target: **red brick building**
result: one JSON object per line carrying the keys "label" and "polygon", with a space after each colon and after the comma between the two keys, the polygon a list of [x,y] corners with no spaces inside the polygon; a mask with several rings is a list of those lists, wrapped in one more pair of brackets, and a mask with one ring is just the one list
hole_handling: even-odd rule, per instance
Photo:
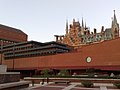
{"label": "red brick building", "polygon": [[0,24],[0,45],[3,44],[1,45],[6,45],[14,43],[23,42],[27,41],[27,37],[28,38],[27,34],[26,34],[22,31],[19,29],[14,28],[4,25]]}
{"label": "red brick building", "polygon": [[1,64],[5,64],[8,66],[8,70],[20,71],[22,75],[35,75],[37,71],[37,74],[40,74],[40,71],[44,69],[49,69],[53,70],[58,71],[62,69],[68,69],[72,75],[75,71],[78,75],[79,74],[83,72],[87,69],[92,68],[99,70],[100,70],[103,72],[112,73],[110,72],[118,73],[119,75],[120,71],[120,39],[117,33],[117,38],[115,38],[108,40],[101,41],[99,42],[91,43],[84,45],[68,46],[67,44],[63,44],[55,41],[51,42],[42,43],[34,41],[27,41],[27,35],[23,32],[20,30],[9,27],[3,26],[3,24],[0,28],[0,32],[2,32],[1,36],[0,34],[1,41],[11,42],[14,44],[5,45],[1,45],[1,53],[0,58]]}
{"label": "red brick building", "polygon": [[[28,52],[28,54],[27,55],[22,57],[22,56],[18,58],[19,57],[15,57],[17,56],[8,59],[4,59],[3,64],[7,64],[9,70],[12,70],[14,65],[14,70],[22,71],[31,72],[39,71],[47,68],[56,70],[65,69],[71,70],[72,72],[77,71],[84,70],[90,68],[101,69],[99,70],[106,71],[110,72],[115,71],[113,72],[118,71],[120,70],[120,51],[120,38],[116,39],[99,43],[89,45],[81,47],[80,46],[77,50],[73,50],[69,51],[67,48],[67,50],[64,54],[63,52],[58,53],[60,52],[54,53],[56,52],[51,51],[47,51],[44,49],[46,52],[45,51],[43,55],[39,54],[32,55],[34,54],[29,55],[31,54],[29,53],[33,51]],[[57,49],[55,48],[51,48],[51,50]],[[41,53],[36,50],[34,51],[39,53]],[[50,43],[49,45],[51,45]],[[47,49],[48,50],[48,47]],[[50,50],[50,47],[49,49]]]}
{"label": "red brick building", "polygon": [[82,18],[82,23],[78,22],[80,21],[75,21],[75,20],[74,18],[72,24],[68,25],[68,20],[66,23],[66,27],[65,31],[66,31],[65,35],[55,35],[56,39],[56,42],[59,42],[70,45],[71,46],[77,46],[89,44],[108,40],[114,39],[119,37],[119,24],[118,24],[115,12],[115,11],[114,9],[114,13],[111,25],[111,27],[109,28],[104,29],[104,25],[103,27],[102,25],[101,32],[97,32],[97,30],[98,29],[94,28],[94,32],[91,32],[89,27],[86,26],[86,22],[85,25]]}

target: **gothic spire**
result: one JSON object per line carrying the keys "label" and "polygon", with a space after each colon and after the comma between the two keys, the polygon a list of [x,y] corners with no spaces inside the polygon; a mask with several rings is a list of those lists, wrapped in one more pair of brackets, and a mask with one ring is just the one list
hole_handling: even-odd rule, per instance
{"label": "gothic spire", "polygon": [[66,20],[66,34],[68,34],[68,20]]}
{"label": "gothic spire", "polygon": [[112,19],[112,23],[111,27],[114,28],[116,26],[118,26],[117,20],[115,12],[115,9],[114,11],[114,15]]}
{"label": "gothic spire", "polygon": [[117,23],[117,17],[116,19],[115,9],[114,12],[114,19],[113,17],[114,23]]}
{"label": "gothic spire", "polygon": [[113,22],[114,24],[113,20],[113,16],[112,19],[111,17],[112,21],[111,27],[113,27]]}
{"label": "gothic spire", "polygon": [[85,29],[87,29],[86,24],[86,20],[85,23]]}
{"label": "gothic spire", "polygon": [[82,18],[82,27],[84,27],[83,16]]}

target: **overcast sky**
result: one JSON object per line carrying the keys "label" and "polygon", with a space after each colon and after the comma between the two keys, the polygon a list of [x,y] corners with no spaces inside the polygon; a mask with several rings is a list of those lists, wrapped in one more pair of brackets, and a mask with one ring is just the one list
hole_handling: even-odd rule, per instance
{"label": "overcast sky", "polygon": [[0,24],[6,25],[9,26],[20,29],[26,33],[27,33],[29,38],[28,40],[33,40],[41,42],[46,42],[55,40],[54,35],[61,35],[65,34],[65,27],[66,19],[68,19],[69,24],[72,23],[73,18],[80,21],[81,22],[83,16],[84,21],[86,21],[87,26],[89,26],[92,32],[93,28],[97,28],[98,32],[99,30],[100,32],[101,26],[105,26],[105,28],[107,28],[111,27],[111,17],[113,17],[113,10],[116,10],[116,14],[118,21],[119,24],[120,22],[120,0],[0,0]]}

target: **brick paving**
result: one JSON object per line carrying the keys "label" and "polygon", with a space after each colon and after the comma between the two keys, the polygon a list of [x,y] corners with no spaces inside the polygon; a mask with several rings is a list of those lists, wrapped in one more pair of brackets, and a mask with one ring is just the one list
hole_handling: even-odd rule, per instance
{"label": "brick paving", "polygon": [[48,87],[42,86],[44,87],[39,87],[31,90],[62,90],[64,88],[56,87]]}
{"label": "brick paving", "polygon": [[66,87],[72,84],[56,84],[52,83],[54,84],[49,84],[46,86],[66,86]]}
{"label": "brick paving", "polygon": [[78,84],[68,84],[70,85],[64,84],[49,84],[47,85],[39,86],[35,88],[31,89],[32,90],[100,90],[99,88],[95,89],[97,88],[94,89],[92,88],[78,87],[74,87]]}
{"label": "brick paving", "polygon": [[88,88],[82,87],[81,88],[80,83],[73,83],[66,85],[68,84],[55,84],[52,82],[48,84],[47,83],[43,85],[39,84],[35,84],[34,86],[30,86],[30,87],[23,90],[27,90],[120,90],[120,89],[114,89],[110,88],[112,89],[106,87],[110,86],[108,87],[112,86],[110,87],[114,86],[112,84],[108,84],[104,83],[106,84],[102,83],[94,83],[95,87],[93,88]]}

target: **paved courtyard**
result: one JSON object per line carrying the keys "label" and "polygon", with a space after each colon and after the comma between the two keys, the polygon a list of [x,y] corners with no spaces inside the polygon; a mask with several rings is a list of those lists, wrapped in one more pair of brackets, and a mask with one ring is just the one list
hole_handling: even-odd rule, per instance
{"label": "paved courtyard", "polygon": [[[51,82],[48,84],[46,83],[42,85],[40,84],[35,84],[33,87],[30,83],[30,87],[29,88],[23,89],[21,90],[120,90],[120,89],[114,88],[113,88],[113,84],[108,84],[104,83],[106,84],[98,83],[94,83],[94,88],[86,88],[80,85],[82,84],[78,83],[73,83],[66,85],[68,84],[55,84],[52,82]],[[112,87],[112,88],[108,88],[111,87]]]}

